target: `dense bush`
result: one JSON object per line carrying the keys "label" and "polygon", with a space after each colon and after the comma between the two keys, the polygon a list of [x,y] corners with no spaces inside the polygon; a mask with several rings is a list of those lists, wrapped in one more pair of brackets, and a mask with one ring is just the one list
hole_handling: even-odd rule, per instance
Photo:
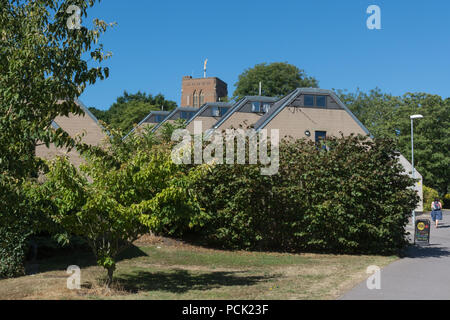
{"label": "dense bush", "polygon": [[425,186],[423,186],[423,201],[424,211],[431,211],[431,205],[435,198],[439,198],[439,195],[437,191],[429,187]]}
{"label": "dense bush", "polygon": [[443,199],[443,208],[448,209],[450,209],[450,194],[446,194]]}
{"label": "dense bush", "polygon": [[18,276],[24,275],[24,263],[26,251],[26,235],[18,231],[18,229],[5,226],[0,226],[0,231],[1,235],[0,240],[0,279],[3,278],[17,277]]}
{"label": "dense bush", "polygon": [[408,187],[413,186],[413,180],[403,174],[403,169],[396,159],[395,144],[388,140],[372,141],[360,135],[328,139],[329,151],[317,147],[314,143],[301,140],[283,141],[280,146],[280,166],[278,174],[271,176],[261,176],[259,165],[216,165],[208,176],[195,186],[202,207],[208,214],[203,228],[198,231],[207,241],[226,248],[264,249],[345,253],[395,253],[406,244],[404,228],[408,221],[408,217],[418,201],[418,195]]}
{"label": "dense bush", "polygon": [[0,208],[0,278],[6,278],[20,276],[24,274],[24,264],[26,252],[27,239],[33,232],[32,218],[29,212],[30,208],[26,203],[26,196],[19,181],[3,174],[0,178],[0,203],[3,205]]}

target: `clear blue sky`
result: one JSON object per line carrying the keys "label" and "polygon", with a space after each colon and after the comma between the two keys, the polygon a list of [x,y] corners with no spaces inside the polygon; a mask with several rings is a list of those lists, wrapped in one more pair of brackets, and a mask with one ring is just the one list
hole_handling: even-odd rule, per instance
{"label": "clear blue sky", "polygon": [[[203,76],[203,60],[208,57],[208,76],[216,76],[228,83],[230,96],[239,75],[247,68],[263,62],[286,62],[294,64],[319,80],[319,87],[327,89],[369,90],[376,87],[396,95],[418,91],[438,94],[444,97],[450,96],[450,0],[394,0],[383,1],[347,0],[343,1],[327,0],[199,0],[183,1],[167,0],[163,1],[143,0],[104,0],[90,11],[89,19],[97,17],[109,22],[117,22],[117,26],[107,32],[102,39],[106,50],[113,52],[113,57],[103,65],[110,67],[110,77],[86,89],[80,99],[87,105],[106,110],[124,90],[134,94],[139,90],[154,94],[161,93],[180,104],[181,88],[181,79],[183,75]],[[368,30],[366,26],[367,15],[366,10],[371,3],[381,7],[382,30]]]}

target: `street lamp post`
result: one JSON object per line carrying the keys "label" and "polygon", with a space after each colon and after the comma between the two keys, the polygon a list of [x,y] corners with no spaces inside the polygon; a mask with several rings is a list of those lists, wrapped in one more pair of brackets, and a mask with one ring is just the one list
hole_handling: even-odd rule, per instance
{"label": "street lamp post", "polygon": [[[416,115],[412,115],[410,116],[411,122],[411,138],[412,156],[412,178],[415,179],[415,173],[414,154],[414,125],[413,123],[414,119],[422,119],[423,117],[422,115],[418,114]],[[412,223],[413,221],[413,228],[415,228],[415,208],[412,213],[413,218]]]}

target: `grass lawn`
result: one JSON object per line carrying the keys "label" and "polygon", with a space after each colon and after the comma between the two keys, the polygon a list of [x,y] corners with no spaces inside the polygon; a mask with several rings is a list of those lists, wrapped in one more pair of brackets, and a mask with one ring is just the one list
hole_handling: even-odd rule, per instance
{"label": "grass lawn", "polygon": [[[394,261],[398,257],[303,254],[294,254],[221,251],[194,246],[163,238],[147,237],[138,242],[123,255],[117,265],[114,288],[108,292],[103,286],[105,271],[95,265],[95,261],[91,255],[84,253],[56,257],[39,262],[34,267],[39,273],[14,279],[0,280],[0,299],[189,299],[231,299],[240,300],[263,299],[334,299],[367,277],[366,268],[370,265],[384,266]],[[70,265],[80,265],[81,271],[82,290],[71,290],[66,289],[67,274],[65,270]]]}

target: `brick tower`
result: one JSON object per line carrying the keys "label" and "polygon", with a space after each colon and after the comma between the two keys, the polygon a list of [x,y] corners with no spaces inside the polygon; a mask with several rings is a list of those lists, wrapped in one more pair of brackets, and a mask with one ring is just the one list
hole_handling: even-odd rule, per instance
{"label": "brick tower", "polygon": [[190,76],[185,76],[182,80],[182,90],[181,107],[193,107],[197,108],[201,107],[204,103],[213,102],[217,102],[221,101],[221,98],[227,97],[228,93],[227,88],[227,84],[223,81],[216,77],[200,78],[193,78]]}

